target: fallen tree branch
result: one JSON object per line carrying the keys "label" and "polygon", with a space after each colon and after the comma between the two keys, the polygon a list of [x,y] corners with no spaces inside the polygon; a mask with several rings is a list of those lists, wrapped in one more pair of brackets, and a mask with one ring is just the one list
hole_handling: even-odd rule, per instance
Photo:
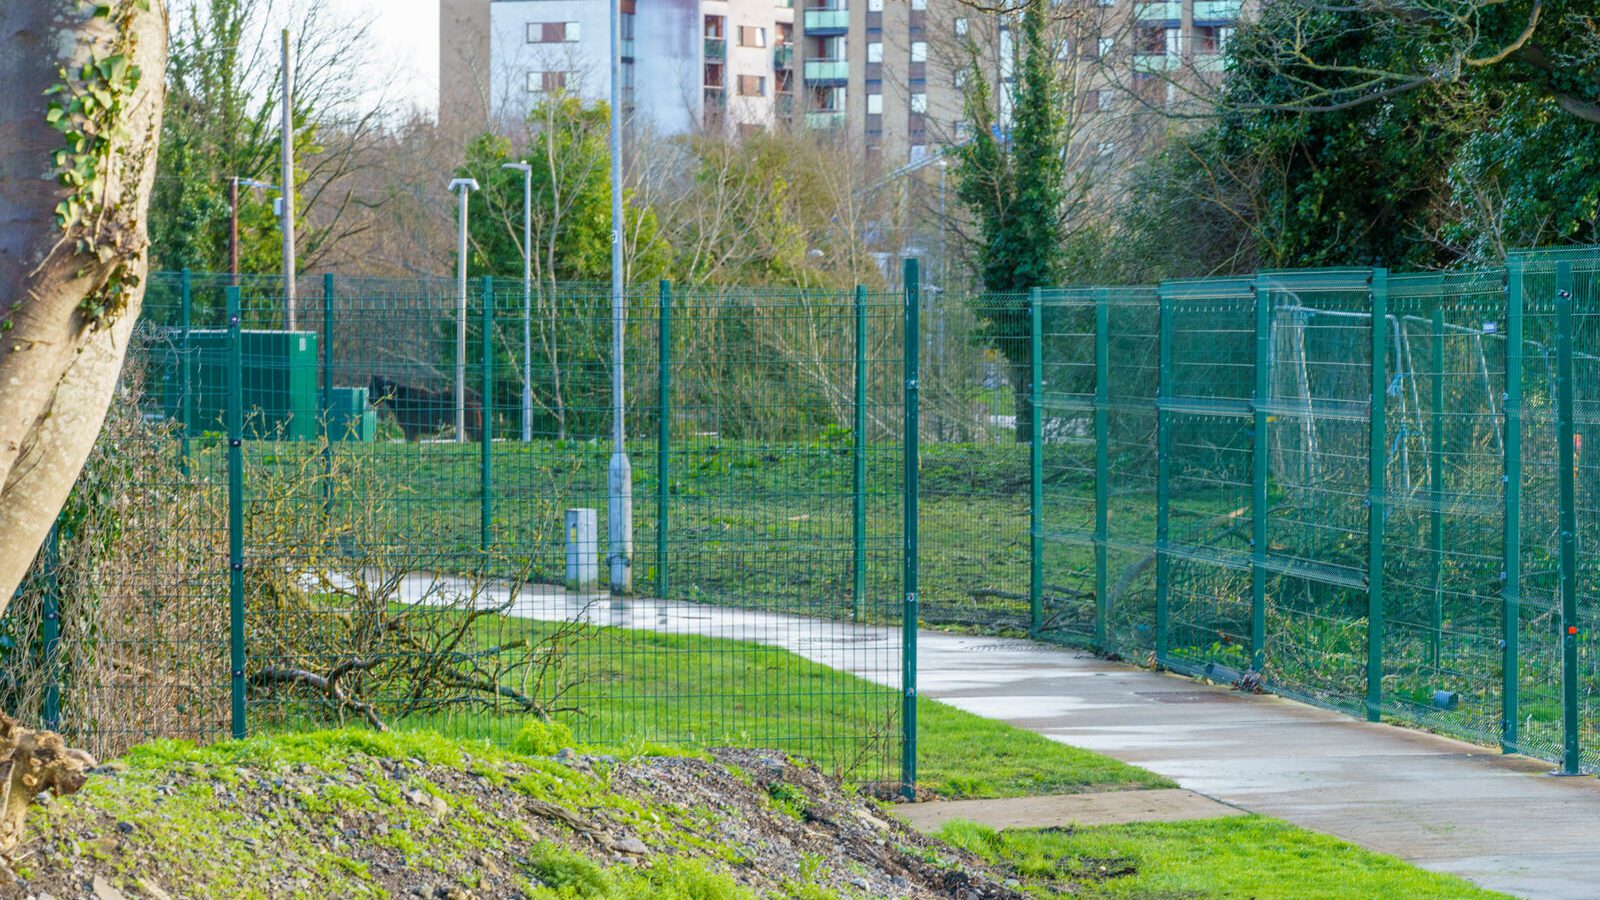
{"label": "fallen tree branch", "polygon": [[301,669],[270,667],[258,672],[251,680],[253,685],[284,684],[302,684],[323,692],[341,707],[347,707],[361,714],[379,732],[388,732],[389,728],[380,717],[372,704],[349,697],[338,686],[337,680],[352,671],[371,669],[378,664],[378,660],[350,660],[337,667],[326,677]]}

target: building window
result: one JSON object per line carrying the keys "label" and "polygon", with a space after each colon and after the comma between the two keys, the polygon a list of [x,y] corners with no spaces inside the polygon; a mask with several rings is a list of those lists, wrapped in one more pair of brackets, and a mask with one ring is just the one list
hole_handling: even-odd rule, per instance
{"label": "building window", "polygon": [[1139,26],[1135,32],[1135,52],[1142,54],[1164,54],[1166,49],[1166,28],[1159,26]]}
{"label": "building window", "polygon": [[966,86],[968,71],[966,68],[958,69],[953,72],[953,86],[958,89],[962,89]]}
{"label": "building window", "polygon": [[968,19],[965,17],[958,17],[954,19],[954,34],[959,37],[965,37],[968,33]]}
{"label": "building window", "polygon": [[1058,47],[1056,57],[1058,60],[1065,61],[1070,59],[1071,49],[1071,45],[1070,41],[1066,39],[1062,39]]}
{"label": "building window", "polygon": [[1116,152],[1117,146],[1115,142],[1109,141],[1099,142],[1097,149],[1097,154],[1101,157],[1109,157]]}
{"label": "building window", "polygon": [[883,44],[880,42],[869,42],[867,45],[867,52],[866,59],[868,63],[881,63],[883,54]]}
{"label": "building window", "polygon": [[704,20],[704,37],[708,39],[720,39],[724,37],[724,16],[705,15]]}
{"label": "building window", "polygon": [[766,80],[764,76],[748,75],[738,75],[738,92],[740,96],[751,97],[762,97],[766,95]]}
{"label": "building window", "polygon": [[1097,53],[1098,57],[1103,58],[1109,57],[1113,52],[1115,48],[1115,39],[1110,37],[1101,37],[1097,43]]}
{"label": "building window", "polygon": [[560,91],[566,89],[568,72],[562,71],[530,71],[527,75],[527,89],[530,93],[539,94]]}
{"label": "building window", "polygon": [[914,11],[921,11],[926,9],[926,0],[910,0],[910,9]]}
{"label": "building window", "polygon": [[884,8],[884,0],[868,0],[867,5],[867,10],[870,12],[882,12]]}
{"label": "building window", "polygon": [[925,62],[927,57],[927,41],[912,41],[910,47],[910,61],[914,63],[921,62]]}
{"label": "building window", "polygon": [[921,115],[926,114],[927,110],[927,94],[923,92],[918,92],[909,94],[909,109],[912,114]]}
{"label": "building window", "polygon": [[866,94],[866,111],[868,115],[881,115],[883,110],[883,95],[880,93]]}
{"label": "building window", "polygon": [[743,47],[764,48],[768,45],[765,27],[745,26],[739,26],[739,46]]}
{"label": "building window", "polygon": [[566,43],[580,41],[580,24],[576,22],[529,22],[527,26],[527,43]]}

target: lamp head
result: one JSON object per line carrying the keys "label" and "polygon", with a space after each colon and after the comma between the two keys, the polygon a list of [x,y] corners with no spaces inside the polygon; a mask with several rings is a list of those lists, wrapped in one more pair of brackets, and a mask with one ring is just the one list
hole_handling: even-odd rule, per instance
{"label": "lamp head", "polygon": [[477,181],[472,178],[458,178],[452,180],[449,185],[450,192],[465,192],[476,191],[480,189]]}
{"label": "lamp head", "polygon": [[530,173],[532,169],[531,163],[523,162],[512,162],[502,164],[501,169],[513,170],[525,173]]}

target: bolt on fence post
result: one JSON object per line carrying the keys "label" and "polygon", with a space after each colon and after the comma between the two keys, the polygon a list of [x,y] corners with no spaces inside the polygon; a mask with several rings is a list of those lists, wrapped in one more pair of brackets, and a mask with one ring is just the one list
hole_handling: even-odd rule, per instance
{"label": "bolt on fence post", "polygon": [[1509,754],[1519,749],[1520,625],[1520,586],[1521,582],[1520,517],[1522,478],[1523,387],[1522,368],[1524,260],[1513,255],[1507,262],[1506,303],[1507,322],[1505,350],[1504,445],[1503,473],[1504,509],[1503,530],[1503,607],[1502,640],[1503,645],[1502,750]]}
{"label": "bolt on fence post", "polygon": [[669,513],[671,421],[671,308],[672,298],[670,281],[664,279],[659,283],[658,324],[659,362],[658,373],[657,520],[656,524],[657,538],[657,591],[660,597],[666,597],[669,590]]}
{"label": "bolt on fence post", "polygon": [[322,360],[322,426],[324,466],[324,490],[325,512],[331,512],[333,494],[332,431],[333,353],[333,316],[335,280],[333,273],[325,273],[323,277]]}
{"label": "bolt on fence post", "polygon": [[1579,774],[1581,765],[1579,734],[1579,695],[1576,551],[1576,502],[1575,495],[1573,321],[1572,302],[1573,276],[1570,261],[1556,264],[1557,390],[1557,451],[1559,510],[1559,585],[1561,606],[1563,739],[1562,774]]}
{"label": "bolt on fence post", "polygon": [[480,550],[487,552],[493,542],[492,519],[493,491],[492,462],[492,432],[494,386],[493,377],[493,311],[494,293],[492,276],[484,276],[481,283],[481,367],[482,393],[480,405]]}
{"label": "bolt on fence post", "polygon": [[904,415],[903,584],[904,588],[902,650],[902,793],[909,799],[914,799],[916,778],[917,670],[919,546],[918,541],[919,439],[919,319],[920,293],[918,259],[909,258],[904,261]]}
{"label": "bolt on fence post", "polygon": [[1173,391],[1172,378],[1173,327],[1171,301],[1165,289],[1158,292],[1158,383],[1156,395],[1157,441],[1157,510],[1155,543],[1156,565],[1155,588],[1156,592],[1155,661],[1158,666],[1166,662],[1169,652],[1170,561],[1167,547],[1170,511],[1170,415],[1165,406]]}
{"label": "bolt on fence post", "polygon": [[228,335],[226,428],[227,433],[230,631],[231,723],[233,737],[241,739],[247,735],[246,713],[244,592],[242,426],[243,416],[242,361],[239,287],[226,287],[226,308]]}
{"label": "bolt on fence post", "polygon": [[1444,395],[1443,348],[1444,328],[1443,307],[1436,297],[1431,303],[1431,331],[1430,362],[1432,370],[1430,435],[1429,440],[1430,518],[1430,589],[1432,593],[1430,608],[1430,664],[1437,676],[1440,664],[1440,649],[1443,624],[1443,588],[1444,522],[1442,499],[1444,489],[1443,414]]}
{"label": "bolt on fence post", "polygon": [[1099,287],[1095,292],[1095,380],[1094,408],[1095,462],[1095,594],[1096,602],[1094,647],[1102,653],[1108,649],[1108,626],[1110,613],[1108,552],[1109,484],[1109,289]]}
{"label": "bolt on fence post", "polygon": [[1029,296],[1030,378],[1029,400],[1030,406],[1030,481],[1031,491],[1030,514],[1030,634],[1036,635],[1042,630],[1043,622],[1043,449],[1042,376],[1043,361],[1042,344],[1042,291],[1034,287]]}
{"label": "bolt on fence post", "polygon": [[854,322],[855,350],[852,459],[853,464],[852,517],[853,582],[852,613],[853,621],[860,622],[866,595],[865,506],[866,473],[865,468],[867,380],[866,316],[866,288],[857,284],[854,294]]}
{"label": "bolt on fence post", "polygon": [[1386,416],[1387,372],[1387,269],[1372,270],[1370,288],[1371,321],[1370,334],[1371,372],[1369,414],[1368,578],[1368,628],[1366,682],[1366,716],[1369,721],[1379,721],[1382,702],[1383,653],[1385,636],[1383,567],[1384,563],[1384,528],[1386,516],[1385,476],[1387,440]]}
{"label": "bolt on fence post", "polygon": [[60,516],[50,529],[44,547],[44,566],[43,616],[41,640],[46,674],[46,689],[43,707],[43,725],[46,730],[57,731],[60,726],[60,676],[58,659],[60,628],[60,546],[59,542]]}
{"label": "bolt on fence post", "polygon": [[1251,668],[1259,673],[1265,670],[1266,618],[1265,614],[1268,553],[1269,517],[1267,501],[1271,460],[1269,452],[1268,409],[1270,390],[1272,292],[1268,283],[1259,277],[1251,284],[1254,318],[1254,381],[1252,393],[1252,459],[1251,506],[1252,526],[1250,566],[1251,580]]}
{"label": "bolt on fence post", "polygon": [[180,314],[179,376],[180,382],[180,472],[187,477],[190,473],[190,434],[193,412],[193,378],[191,353],[192,309],[192,283],[190,270],[186,268],[181,273],[180,292],[181,303]]}

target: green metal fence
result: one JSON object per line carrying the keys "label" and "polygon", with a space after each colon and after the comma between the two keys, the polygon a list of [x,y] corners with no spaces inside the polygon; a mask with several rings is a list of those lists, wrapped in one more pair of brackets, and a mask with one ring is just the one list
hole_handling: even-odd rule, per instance
{"label": "green metal fence", "polygon": [[[475,281],[463,303],[450,281],[305,278],[295,333],[285,331],[280,280],[157,275],[126,379],[144,418],[112,425],[90,471],[122,518],[87,526],[64,516],[60,558],[44,558],[1,634],[11,708],[117,747],[149,735],[207,736],[371,716],[514,743],[529,714],[568,720],[584,739],[770,744],[827,758],[869,780],[914,779],[917,624],[1034,636],[1222,680],[1257,672],[1271,690],[1369,718],[1411,722],[1587,771],[1597,764],[1595,621],[1600,531],[1600,251],[1518,253],[1502,268],[1444,273],[1345,269],[959,297],[921,291],[913,263],[890,292],[633,287],[628,294],[626,425],[633,476],[632,590],[612,590],[607,544],[612,310],[603,288]],[[91,562],[115,557],[130,575],[119,584],[86,577]],[[160,453],[130,453],[142,433]]]}

